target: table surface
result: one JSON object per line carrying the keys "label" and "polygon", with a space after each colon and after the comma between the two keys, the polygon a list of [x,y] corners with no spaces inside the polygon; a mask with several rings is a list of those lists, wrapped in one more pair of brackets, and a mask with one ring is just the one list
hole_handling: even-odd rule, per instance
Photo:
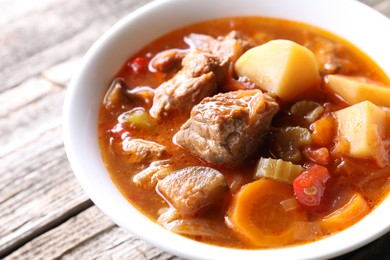
{"label": "table surface", "polygon": [[[67,86],[72,75],[80,66],[82,56],[99,36],[122,17],[151,0],[0,0],[0,170],[0,258],[11,259],[36,259],[71,258],[82,259],[89,258],[140,259],[182,259],[154,247],[117,226],[97,209],[79,185],[68,163],[61,135],[62,106]],[[390,232],[388,234],[362,248],[336,259],[390,259]],[[390,17],[390,0],[363,0],[363,2]]]}

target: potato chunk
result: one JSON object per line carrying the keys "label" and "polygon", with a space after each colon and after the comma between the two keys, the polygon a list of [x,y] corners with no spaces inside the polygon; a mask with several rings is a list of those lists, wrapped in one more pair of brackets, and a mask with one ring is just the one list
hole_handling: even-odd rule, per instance
{"label": "potato chunk", "polygon": [[240,57],[235,64],[235,70],[239,76],[244,76],[248,78],[256,84],[263,90],[272,93],[286,101],[292,99],[317,83],[320,79],[318,67],[314,54],[308,49],[294,42],[287,40],[273,40],[249,50]]}
{"label": "potato chunk", "polygon": [[350,148],[349,151],[346,155],[353,157],[364,158],[371,158],[376,161],[379,166],[385,166],[388,156],[383,142],[385,137],[387,117],[388,117],[387,112],[369,101],[365,101],[338,111],[334,113],[338,123],[338,134],[337,138],[340,140],[348,140]]}
{"label": "potato chunk", "polygon": [[341,97],[350,104],[356,104],[363,101],[368,100],[379,106],[385,106],[390,107],[390,87],[379,83],[373,82],[361,77],[354,77],[339,75],[327,75],[325,79],[327,87],[333,92]]}

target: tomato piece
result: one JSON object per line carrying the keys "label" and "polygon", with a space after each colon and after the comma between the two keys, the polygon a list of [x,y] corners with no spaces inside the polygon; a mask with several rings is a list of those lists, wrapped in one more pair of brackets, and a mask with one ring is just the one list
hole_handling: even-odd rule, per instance
{"label": "tomato piece", "polygon": [[297,200],[304,206],[312,207],[319,206],[324,193],[326,181],[331,177],[326,167],[321,166],[316,164],[310,167],[296,178],[293,183],[294,192]]}
{"label": "tomato piece", "polygon": [[147,71],[149,62],[149,59],[144,57],[138,57],[132,60],[127,64],[131,71],[132,71],[136,74],[139,74],[143,72]]}

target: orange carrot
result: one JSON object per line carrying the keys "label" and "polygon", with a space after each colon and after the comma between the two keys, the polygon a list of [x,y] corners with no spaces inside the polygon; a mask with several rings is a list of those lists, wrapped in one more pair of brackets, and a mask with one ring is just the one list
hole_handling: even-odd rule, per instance
{"label": "orange carrot", "polygon": [[285,211],[280,203],[285,200],[294,196],[292,186],[284,183],[269,179],[261,179],[245,185],[234,197],[232,204],[228,211],[226,220],[230,227],[250,243],[259,247],[269,247],[282,246],[294,242],[294,231],[296,221],[306,221],[305,214],[298,209],[289,211]]}
{"label": "orange carrot", "polygon": [[335,211],[321,220],[319,224],[320,224],[321,228],[324,233],[328,234],[342,230],[350,226],[356,222],[364,216],[369,212],[369,208],[365,200],[359,193],[355,193],[347,203],[340,208]]}
{"label": "orange carrot", "polygon": [[335,121],[332,117],[328,115],[323,117],[315,122],[311,125],[312,131],[313,129],[312,137],[314,141],[317,145],[324,146],[328,145],[332,140],[336,132],[336,128]]}

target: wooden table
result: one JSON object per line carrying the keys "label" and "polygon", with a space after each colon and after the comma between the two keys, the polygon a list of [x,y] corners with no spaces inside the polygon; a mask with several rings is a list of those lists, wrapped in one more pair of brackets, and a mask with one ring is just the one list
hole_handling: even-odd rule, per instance
{"label": "wooden table", "polygon": [[[95,258],[136,259],[181,259],[148,244],[117,226],[99,211],[89,199],[79,185],[68,163],[61,135],[62,107],[67,85],[72,75],[80,66],[81,57],[98,37],[119,19],[151,0],[0,0],[0,248],[0,258],[11,259],[44,259],[63,258],[86,259]],[[390,259],[390,232],[388,234],[365,247],[336,259]],[[390,0],[363,0],[367,4],[390,17]]]}

